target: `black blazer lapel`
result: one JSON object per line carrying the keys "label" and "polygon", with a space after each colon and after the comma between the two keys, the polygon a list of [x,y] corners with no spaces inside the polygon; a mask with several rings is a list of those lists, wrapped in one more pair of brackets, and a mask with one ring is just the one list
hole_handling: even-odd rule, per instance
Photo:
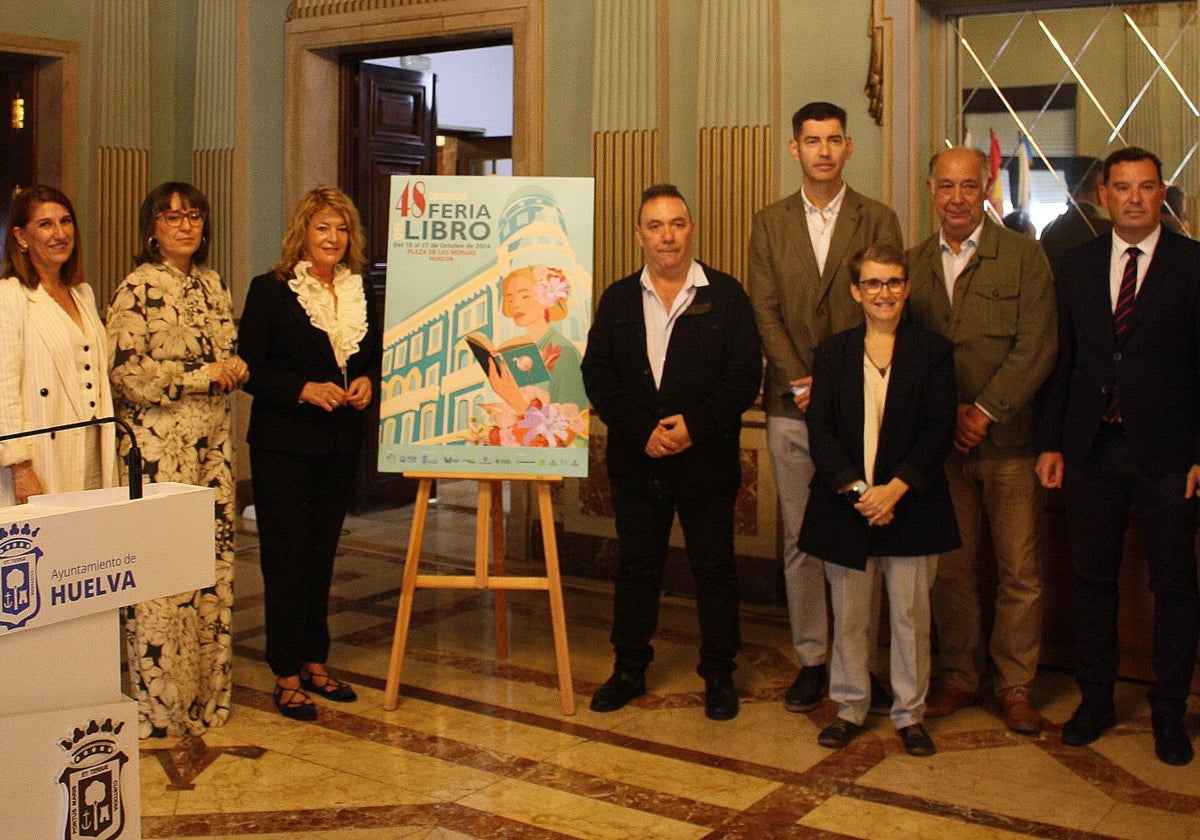
{"label": "black blazer lapel", "polygon": [[918,348],[914,342],[912,330],[905,328],[905,324],[901,323],[896,335],[882,427],[880,431],[878,450],[883,453],[887,444],[889,453],[893,430],[900,421],[900,416],[907,408],[916,392],[918,366],[915,362]]}
{"label": "black blazer lapel", "polygon": [[[1112,299],[1109,278],[1112,243],[1111,236],[1105,236],[1094,241],[1081,256],[1085,263],[1085,268],[1076,275],[1082,279],[1082,284],[1072,290],[1079,300],[1082,312],[1087,314],[1082,330],[1087,334],[1087,341],[1101,341],[1111,346],[1115,341]],[[1091,334],[1093,324],[1095,332]]]}
{"label": "black blazer lapel", "polygon": [[[864,386],[863,375],[865,347],[865,326],[860,324],[848,335],[841,361],[840,383],[842,409],[846,421],[845,428],[863,430],[865,421]],[[849,450],[854,462],[854,467],[865,471],[863,440],[862,434],[855,435],[851,434],[849,444]]]}

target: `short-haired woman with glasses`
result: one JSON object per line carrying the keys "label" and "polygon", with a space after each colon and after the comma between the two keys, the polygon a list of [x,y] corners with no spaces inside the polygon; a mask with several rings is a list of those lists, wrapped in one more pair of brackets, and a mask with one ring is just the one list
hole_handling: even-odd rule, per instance
{"label": "short-haired woman with glasses", "polygon": [[798,547],[823,561],[834,615],[834,637],[830,668],[830,696],[838,705],[838,719],[818,735],[821,746],[842,748],[862,730],[870,700],[871,593],[874,576],[882,574],[887,588],[891,631],[890,678],[894,700],[890,716],[909,755],[930,755],[936,748],[922,725],[930,670],[930,588],[934,579],[938,554],[961,545],[944,469],[956,424],[956,397],[951,342],[905,318],[904,307],[909,291],[902,251],[890,245],[876,243],[860,252],[851,264],[852,296],[862,307],[865,323],[821,342],[814,355],[812,396],[807,415],[812,457],[816,469]]}
{"label": "short-haired woman with glasses", "polygon": [[190,183],[167,182],[154,189],[143,201],[139,214],[141,249],[134,259],[137,265],[116,290],[106,318],[116,412],[134,428],[144,460],[144,475],[152,482],[176,481],[215,489],[215,586],[126,607],[125,624],[133,692],[139,704],[140,738],[197,734],[228,719],[232,681],[232,606],[234,506],[230,395],[247,377],[247,366],[235,353],[235,333],[230,292],[215,271],[205,266],[212,233],[208,199]]}

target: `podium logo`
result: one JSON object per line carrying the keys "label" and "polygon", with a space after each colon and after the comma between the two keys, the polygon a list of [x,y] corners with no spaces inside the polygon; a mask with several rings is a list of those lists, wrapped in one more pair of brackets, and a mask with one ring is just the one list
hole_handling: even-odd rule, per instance
{"label": "podium logo", "polygon": [[60,746],[70,754],[69,764],[58,779],[66,789],[68,804],[64,834],[65,840],[107,840],[121,836],[125,822],[125,812],[121,787],[122,771],[129,758],[119,750],[116,737],[124,726],[124,720],[114,723],[110,718],[100,722],[92,719],[85,729],[76,728],[71,737],[60,742]]}
{"label": "podium logo", "polygon": [[43,553],[33,542],[40,530],[26,523],[22,525],[14,524],[7,528],[0,526],[0,626],[11,630],[20,628],[38,614],[41,604],[37,575],[37,564]]}

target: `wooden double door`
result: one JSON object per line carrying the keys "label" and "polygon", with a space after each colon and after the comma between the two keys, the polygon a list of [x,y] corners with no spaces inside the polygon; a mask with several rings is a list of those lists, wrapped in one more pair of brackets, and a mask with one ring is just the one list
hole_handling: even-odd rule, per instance
{"label": "wooden double door", "polygon": [[[436,170],[436,115],[434,81],[432,74],[365,63],[355,58],[344,61],[342,101],[347,104],[342,121],[341,183],[358,207],[366,233],[367,273],[379,313],[385,312],[390,186],[393,175],[433,174]],[[366,432],[363,454],[351,499],[351,512],[361,513],[369,508],[408,504],[415,499],[418,483],[395,473],[380,473],[377,468],[379,421],[379,376],[374,383],[377,396]]]}

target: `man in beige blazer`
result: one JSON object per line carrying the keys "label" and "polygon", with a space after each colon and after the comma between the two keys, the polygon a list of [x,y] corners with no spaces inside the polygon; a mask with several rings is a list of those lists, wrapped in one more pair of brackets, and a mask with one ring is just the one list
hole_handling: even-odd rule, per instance
{"label": "man in beige blazer", "polygon": [[[753,221],[750,249],[748,289],[767,360],[763,402],[767,415],[767,439],[781,506],[785,584],[794,650],[801,669],[785,696],[785,708],[799,713],[816,707],[826,693],[829,639],[823,563],[799,550],[797,544],[813,473],[804,412],[808,407],[813,351],[823,339],[862,322],[862,307],[851,298],[849,264],[854,255],[870,244],[881,242],[903,247],[897,215],[889,208],[848,188],[841,174],[854,146],[846,131],[846,111],[830,102],[809,102],[794,114],[789,152],[802,168],[802,190],[759,211]],[[887,715],[891,699],[886,689],[873,679],[871,712]]]}
{"label": "man in beige blazer", "polygon": [[964,547],[941,556],[931,597],[943,674],[927,700],[926,717],[945,715],[973,701],[979,691],[984,652],[977,589],[976,563],[985,513],[999,573],[990,653],[996,670],[995,691],[1007,726],[1016,732],[1037,733],[1044,722],[1029,701],[1029,689],[1037,669],[1041,630],[1041,567],[1037,543],[1040,500],[1033,445],[1037,393],[1053,366],[1056,357],[1057,327],[1053,280],[1045,254],[1037,243],[984,218],[987,158],[974,149],[954,148],[941,151],[932,160],[928,186],[941,229],[908,253],[912,313],[922,323],[953,341],[959,402],[955,446],[946,467]]}

